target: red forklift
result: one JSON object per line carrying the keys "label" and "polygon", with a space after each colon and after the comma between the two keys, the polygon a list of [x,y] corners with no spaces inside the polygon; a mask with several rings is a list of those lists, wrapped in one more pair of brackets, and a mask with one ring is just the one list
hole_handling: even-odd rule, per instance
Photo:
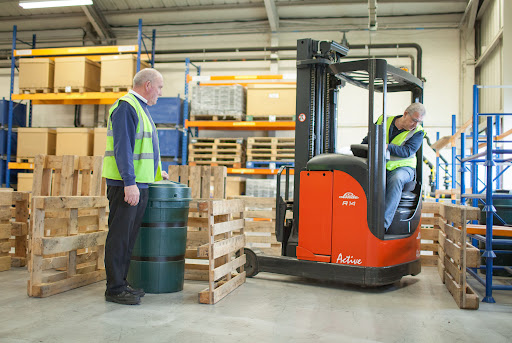
{"label": "red forklift", "polygon": [[[406,185],[392,224],[386,233],[384,227],[386,160],[386,96],[388,92],[410,92],[412,101],[422,102],[423,82],[408,72],[390,65],[383,59],[371,59],[342,62],[349,49],[335,42],[318,41],[310,39],[299,39],[297,45],[297,79],[294,182],[293,200],[288,199],[290,167],[281,167],[277,177],[276,222],[275,232],[278,241],[282,243],[282,256],[269,256],[246,248],[247,261],[245,268],[248,276],[254,276],[261,271],[366,286],[377,286],[395,283],[407,275],[417,275],[421,272],[420,255],[420,216],[421,212],[422,148],[417,151],[416,180]],[[368,111],[368,145],[355,144],[350,147],[354,156],[335,153],[336,141],[338,93],[348,83],[368,90],[369,96]],[[379,115],[374,115],[375,92],[382,92],[383,124],[375,124]],[[281,197],[281,178],[285,171],[285,198]],[[288,211],[293,212],[293,219],[285,219]]]}

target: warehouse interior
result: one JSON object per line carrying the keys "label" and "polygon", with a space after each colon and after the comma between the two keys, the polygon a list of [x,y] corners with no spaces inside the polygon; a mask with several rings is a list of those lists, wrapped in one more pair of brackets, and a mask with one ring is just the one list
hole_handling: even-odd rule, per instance
{"label": "warehouse interior", "polygon": [[[509,323],[512,307],[511,191],[512,73],[507,63],[512,57],[512,1],[506,0],[93,0],[81,1],[0,0],[0,286],[0,342],[83,342],[139,341],[160,342],[309,341],[386,342],[478,341],[509,342],[512,332]],[[159,71],[163,79],[162,95],[149,112],[158,132],[160,163],[172,182],[154,183],[128,273],[129,283],[146,289],[140,305],[128,306],[105,301],[105,242],[108,232],[109,202],[104,172],[110,134],[107,128],[112,105],[132,88],[134,73],[150,66]],[[415,153],[413,199],[401,203],[392,223],[402,223],[397,233],[384,228],[385,191],[387,134],[378,118],[401,115],[411,102],[422,102],[427,110],[420,125],[425,135],[421,148]],[[183,243],[174,255],[146,257],[142,240],[163,231],[174,233],[155,239],[162,251]],[[309,175],[331,175],[333,182],[310,181]],[[366,135],[370,140],[363,157],[356,149]]]}

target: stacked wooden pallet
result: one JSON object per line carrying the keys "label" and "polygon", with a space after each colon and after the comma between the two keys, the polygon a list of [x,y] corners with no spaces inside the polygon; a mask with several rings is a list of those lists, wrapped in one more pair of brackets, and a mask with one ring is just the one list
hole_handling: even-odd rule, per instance
{"label": "stacked wooden pallet", "polygon": [[[104,194],[103,181],[101,177],[103,158],[99,156],[92,157],[64,156],[51,156],[37,155],[35,161],[33,188],[30,251],[28,291],[29,296],[45,297],[105,279],[104,261],[104,246],[107,234],[107,214],[108,201]],[[80,187],[78,186],[80,173],[82,177]]]}
{"label": "stacked wooden pallet", "polygon": [[246,221],[244,230],[246,237],[246,243],[245,247],[256,250],[268,255],[277,256],[281,256],[281,243],[277,241],[275,233],[276,213],[276,198],[241,196],[232,198],[244,200],[244,217]]}
{"label": "stacked wooden pallet", "polygon": [[10,200],[12,205],[11,209],[11,216],[10,223],[4,226],[4,228],[9,230],[11,238],[10,250],[11,262],[11,267],[24,267],[27,262],[27,243],[29,220],[29,192],[14,192],[0,192],[0,203],[6,204],[8,206]]}
{"label": "stacked wooden pallet", "polygon": [[477,208],[446,203],[434,203],[432,202],[423,204],[423,212],[437,214],[437,225],[440,226],[438,239],[439,245],[438,256],[438,269],[442,282],[444,283],[459,307],[465,309],[478,309],[479,305],[479,297],[471,287],[467,284],[466,279],[467,273],[465,268],[477,268],[480,263],[480,250],[467,242],[467,221],[472,220],[478,220],[481,211]]}
{"label": "stacked wooden pallet", "polygon": [[439,258],[439,243],[438,239],[440,230],[441,218],[438,213],[432,213],[429,209],[432,203],[423,202],[423,209],[421,215],[421,264],[424,266],[437,266]]}
{"label": "stacked wooden pallet", "polygon": [[201,165],[224,166],[236,168],[240,168],[245,161],[245,153],[244,138],[193,138],[189,145],[189,165]]}
{"label": "stacked wooden pallet", "polygon": [[291,137],[251,137],[247,139],[247,168],[254,168],[263,167],[269,168],[268,164],[273,164],[274,168],[284,164],[293,164],[295,155],[295,138]]}

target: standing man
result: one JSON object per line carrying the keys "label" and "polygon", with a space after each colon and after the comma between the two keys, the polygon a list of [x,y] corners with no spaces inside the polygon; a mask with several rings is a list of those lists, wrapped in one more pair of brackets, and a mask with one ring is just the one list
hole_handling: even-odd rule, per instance
{"label": "standing man", "polygon": [[[390,158],[386,164],[386,184],[385,207],[385,219],[384,224],[386,232],[392,223],[396,210],[400,201],[403,189],[405,184],[415,179],[416,166],[417,162],[416,153],[422,144],[425,133],[421,124],[426,114],[426,110],[423,104],[419,103],[413,103],[408,106],[403,115],[387,117],[386,143]],[[376,124],[381,124],[383,121],[383,115],[377,120]],[[368,137],[364,137],[362,144],[368,144]]]}
{"label": "standing man", "polygon": [[131,255],[148,201],[149,184],[164,179],[168,179],[167,173],[161,170],[161,166],[158,137],[155,125],[147,107],[156,104],[158,97],[162,95],[163,81],[162,75],[155,69],[148,68],[140,71],[134,77],[132,90],[122,97],[110,108],[107,129],[107,141],[102,176],[107,179],[107,196],[109,201],[110,211],[108,220],[109,230],[105,247],[105,264],[107,283],[107,288],[105,294],[106,301],[131,305],[139,304],[141,299],[145,294],[143,290],[134,288],[126,281]]}

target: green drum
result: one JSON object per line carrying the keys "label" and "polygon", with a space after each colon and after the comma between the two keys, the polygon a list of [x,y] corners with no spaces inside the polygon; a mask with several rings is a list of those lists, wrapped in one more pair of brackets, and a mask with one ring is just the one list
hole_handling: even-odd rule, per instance
{"label": "green drum", "polygon": [[170,181],[161,181],[149,185],[149,199],[137,240],[133,249],[127,280],[133,287],[142,288],[148,293],[165,293],[181,291],[183,289],[184,277],[188,214],[191,197],[191,189],[182,184]]}

